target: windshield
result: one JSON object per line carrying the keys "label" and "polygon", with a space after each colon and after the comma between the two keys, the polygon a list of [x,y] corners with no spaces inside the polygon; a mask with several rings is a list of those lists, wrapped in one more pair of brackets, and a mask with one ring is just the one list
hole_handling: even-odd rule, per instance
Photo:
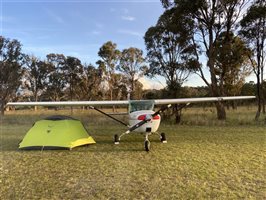
{"label": "windshield", "polygon": [[137,100],[135,101],[133,100],[129,102],[129,111],[130,113],[133,112],[141,110],[153,110],[154,108],[154,100]]}

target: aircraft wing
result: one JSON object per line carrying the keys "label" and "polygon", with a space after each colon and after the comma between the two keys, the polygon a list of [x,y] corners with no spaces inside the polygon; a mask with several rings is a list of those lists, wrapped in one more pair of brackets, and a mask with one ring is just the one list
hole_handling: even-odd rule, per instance
{"label": "aircraft wing", "polygon": [[[116,101],[68,101],[40,102],[11,102],[7,103],[7,106],[52,106],[50,107],[57,106],[109,106],[124,105],[128,105],[130,101],[126,100],[120,100]],[[253,96],[233,96],[231,97],[214,97],[194,98],[190,98],[170,99],[157,99],[153,100],[155,104],[155,105],[170,104],[182,104],[187,103],[208,102],[215,102],[220,101],[248,99],[253,99],[257,97]]]}
{"label": "aircraft wing", "polygon": [[220,101],[237,100],[252,99],[257,98],[254,96],[233,96],[229,97],[212,97],[194,98],[189,98],[171,99],[160,99],[154,100],[156,105],[165,104],[179,104],[190,103],[207,102],[215,102]]}
{"label": "aircraft wing", "polygon": [[11,102],[7,103],[7,106],[107,106],[124,105],[128,105],[130,101],[126,100],[122,101],[122,100],[120,101],[56,101],[50,102],[52,101],[42,102]]}

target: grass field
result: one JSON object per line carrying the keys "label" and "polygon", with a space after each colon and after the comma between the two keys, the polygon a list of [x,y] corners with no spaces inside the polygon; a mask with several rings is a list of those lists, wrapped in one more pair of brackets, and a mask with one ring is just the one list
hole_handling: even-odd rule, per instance
{"label": "grass field", "polygon": [[[176,125],[170,121],[163,121],[160,130],[167,134],[168,144],[162,144],[156,135],[151,136],[151,151],[147,153],[144,149],[144,136],[134,134],[124,137],[119,145],[113,145],[113,135],[124,130],[121,126],[92,111],[74,111],[74,117],[82,120],[98,144],[76,148],[71,151],[19,151],[17,147],[19,142],[36,119],[40,119],[56,112],[46,111],[31,112],[27,111],[11,112],[1,118],[0,139],[1,146],[0,151],[0,199],[266,199],[266,126],[264,121],[254,122],[255,108],[244,108],[228,112],[228,120],[224,122],[216,121],[214,109],[191,108],[184,111],[181,125]],[[69,111],[57,111],[56,114],[69,114]]]}

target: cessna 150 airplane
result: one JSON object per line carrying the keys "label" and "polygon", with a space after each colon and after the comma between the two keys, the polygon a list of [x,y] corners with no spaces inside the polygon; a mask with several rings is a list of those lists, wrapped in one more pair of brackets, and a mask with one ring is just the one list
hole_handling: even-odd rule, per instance
{"label": "cessna 150 airplane", "polygon": [[[73,101],[51,102],[11,102],[7,103],[7,106],[88,106],[92,109],[94,109],[103,114],[115,120],[128,127],[127,131],[126,131],[120,135],[114,135],[114,143],[119,144],[121,137],[134,131],[135,132],[144,133],[145,137],[144,147],[146,151],[150,151],[150,142],[148,136],[154,133],[158,134],[162,143],[167,143],[165,132],[160,134],[157,131],[159,127],[161,120],[160,113],[167,109],[171,107],[172,104],[183,104],[187,105],[191,103],[204,102],[214,102],[232,100],[250,99],[257,98],[254,96],[235,96],[233,97],[218,97],[196,98],[168,99],[142,100],[132,100],[110,101]],[[129,125],[100,110],[95,107],[100,106],[119,106],[128,105]],[[154,105],[167,105],[155,112],[154,109]]]}

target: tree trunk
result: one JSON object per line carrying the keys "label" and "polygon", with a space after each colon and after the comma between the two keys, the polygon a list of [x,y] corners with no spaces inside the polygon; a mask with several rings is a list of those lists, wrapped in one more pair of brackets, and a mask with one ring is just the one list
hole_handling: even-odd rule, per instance
{"label": "tree trunk", "polygon": [[135,86],[134,79],[135,78],[131,79],[131,96],[130,94],[131,97],[130,98],[134,100],[135,100]]}
{"label": "tree trunk", "polygon": [[230,110],[230,104],[228,103],[226,103],[227,110]]}
{"label": "tree trunk", "polygon": [[0,100],[0,105],[1,113],[2,117],[4,114],[4,102],[3,104]]}
{"label": "tree trunk", "polygon": [[262,107],[261,108],[262,103],[261,98],[261,92],[260,88],[261,90],[260,81],[260,74],[258,73],[256,74],[257,78],[257,96],[258,102],[257,100],[258,104],[258,108],[256,113],[255,120],[258,121],[261,113]]}
{"label": "tree trunk", "polygon": [[[110,99],[112,102],[113,98],[113,85],[111,87],[109,82],[110,92]],[[115,106],[112,106],[113,114],[115,111]],[[110,83],[112,84],[114,83]]]}
{"label": "tree trunk", "polygon": [[224,107],[223,102],[216,102],[216,104],[217,116],[218,120],[225,120],[226,118],[226,112]]}
{"label": "tree trunk", "polygon": [[232,108],[233,110],[237,110],[237,105],[236,101],[232,101],[231,104],[232,104]]}
{"label": "tree trunk", "polygon": [[265,93],[263,92],[265,92],[263,86],[263,79],[261,79],[262,83],[261,84],[261,91],[260,89],[261,93],[261,101],[262,111],[264,115],[266,113],[265,108],[265,98],[264,97]]}
{"label": "tree trunk", "polygon": [[265,101],[264,96],[262,99],[262,110],[263,114],[266,114]]}
{"label": "tree trunk", "polygon": [[263,97],[262,106],[262,111],[265,116],[266,113],[266,108],[265,103],[265,99]]}
{"label": "tree trunk", "polygon": [[[36,91],[35,93],[35,102],[39,101],[38,100],[38,96]],[[34,111],[37,111],[37,106],[34,106]]]}
{"label": "tree trunk", "polygon": [[258,108],[258,109],[255,116],[255,120],[258,121],[260,116],[261,110],[261,105],[259,103]]}
{"label": "tree trunk", "polygon": [[[215,40],[214,38],[213,27],[209,26],[208,29],[209,37],[208,35],[209,43],[209,47],[207,50],[207,55],[208,59],[207,66],[208,66],[210,70],[211,80],[211,86],[212,94],[216,97],[220,97],[224,94],[223,87],[223,78],[221,78],[220,88],[216,75],[215,66],[215,55],[214,44]],[[226,118],[226,114],[224,106],[225,105],[221,102],[216,102],[216,107],[218,120],[225,120]]]}
{"label": "tree trunk", "polygon": [[176,124],[180,124],[181,120],[181,111],[177,111],[175,117],[175,122]]}
{"label": "tree trunk", "polygon": [[179,108],[179,106],[177,104],[173,106],[173,112],[175,115],[175,122],[176,124],[180,124],[181,120],[181,112],[182,108]]}
{"label": "tree trunk", "polygon": [[261,100],[258,94],[258,108],[255,116],[255,120],[258,121],[261,113],[262,108],[261,104]]}
{"label": "tree trunk", "polygon": [[[217,79],[215,73],[214,66],[214,62],[213,58],[208,57],[210,58],[209,59],[208,64],[210,69],[211,75],[211,79],[212,85],[211,83],[212,94],[216,97],[220,97],[223,93],[222,88],[219,88]],[[223,102],[216,102],[216,106],[217,116],[218,120],[225,120],[226,118],[226,113],[225,108]]]}

